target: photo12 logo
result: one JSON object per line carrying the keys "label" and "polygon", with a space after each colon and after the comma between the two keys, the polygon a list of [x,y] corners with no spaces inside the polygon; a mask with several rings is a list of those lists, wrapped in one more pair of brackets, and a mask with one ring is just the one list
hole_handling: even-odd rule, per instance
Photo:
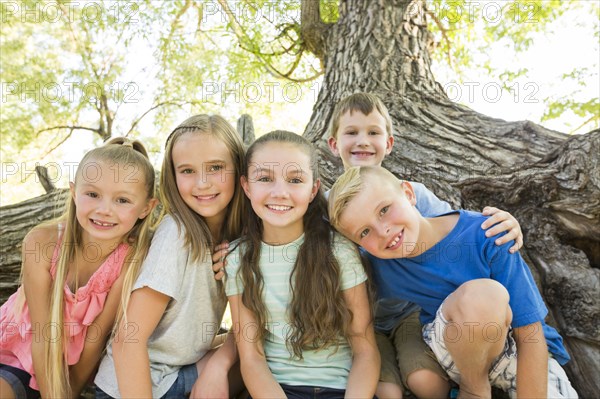
{"label": "photo12 logo", "polygon": [[22,23],[51,23],[66,22],[70,23],[81,21],[88,23],[113,22],[116,23],[136,23],[140,21],[136,17],[141,9],[137,2],[121,1],[98,2],[90,1],[50,1],[46,2],[38,1],[33,2],[27,1],[2,1],[0,4],[0,19],[2,23],[6,23],[12,20],[16,20]]}
{"label": "photo12 logo", "polygon": [[203,82],[199,88],[202,101],[224,104],[231,101],[238,103],[242,102],[249,103],[256,103],[261,102],[276,103],[280,102],[291,103],[297,103],[308,94],[312,94],[314,101],[316,101],[320,88],[319,82],[314,82],[309,87],[303,86],[296,82],[289,82],[285,83],[275,82]]}
{"label": "photo12 logo", "polygon": [[62,83],[52,82],[3,82],[0,86],[2,103],[13,101],[40,103],[41,102],[51,103],[70,102],[86,102],[94,105],[101,98],[106,97],[117,103],[138,103],[140,100],[140,92],[138,84],[134,82],[115,82],[107,86],[92,82],[87,83],[63,81]]}

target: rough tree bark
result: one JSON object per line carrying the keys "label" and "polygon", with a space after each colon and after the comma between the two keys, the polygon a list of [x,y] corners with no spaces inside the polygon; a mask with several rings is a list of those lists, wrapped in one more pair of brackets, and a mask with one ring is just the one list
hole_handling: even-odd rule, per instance
{"label": "rough tree bark", "polygon": [[21,265],[21,244],[26,233],[33,227],[42,222],[58,216],[62,213],[64,203],[68,189],[50,191],[52,192],[17,204],[0,207],[0,301],[1,304],[17,289]]}
{"label": "rough tree bark", "polygon": [[425,7],[421,1],[376,0],[372,1],[347,0],[340,2],[340,20],[328,28],[325,44],[325,78],[310,121],[304,135],[318,147],[321,157],[321,172],[326,185],[330,185],[343,169],[340,161],[331,155],[326,143],[327,131],[334,105],[343,97],[357,91],[373,92],[381,97],[389,108],[395,127],[395,147],[383,164],[399,176],[424,183],[440,197],[457,207],[479,210],[485,205],[494,205],[509,211],[520,220],[525,234],[525,247],[521,252],[534,273],[550,311],[550,319],[565,339],[566,346],[573,359],[565,369],[582,398],[595,398],[600,390],[600,294],[600,169],[598,162],[600,151],[600,131],[572,138],[529,122],[509,122],[485,116],[450,101],[431,73],[429,52],[430,34],[427,29]]}
{"label": "rough tree bark", "polygon": [[[550,311],[550,322],[558,328],[573,359],[565,368],[582,398],[595,398],[600,390],[600,250],[600,130],[572,138],[529,122],[509,122],[484,116],[449,100],[431,73],[429,53],[430,40],[423,4],[419,1],[381,0],[341,0],[338,23],[325,25],[313,20],[319,16],[314,7],[303,8],[308,13],[303,20],[303,37],[309,49],[320,56],[325,65],[325,78],[310,121],[304,135],[318,147],[321,157],[321,171],[326,186],[330,185],[343,169],[341,163],[331,155],[326,145],[327,129],[335,103],[345,96],[357,91],[368,91],[379,95],[389,108],[395,127],[395,148],[383,164],[399,176],[424,183],[440,197],[457,207],[479,210],[485,205],[496,205],[509,211],[520,220],[525,236],[525,245],[521,252],[536,277]],[[50,217],[49,206],[63,192],[58,191],[12,206],[0,208],[2,301],[14,290],[19,268],[19,243],[30,227]]]}

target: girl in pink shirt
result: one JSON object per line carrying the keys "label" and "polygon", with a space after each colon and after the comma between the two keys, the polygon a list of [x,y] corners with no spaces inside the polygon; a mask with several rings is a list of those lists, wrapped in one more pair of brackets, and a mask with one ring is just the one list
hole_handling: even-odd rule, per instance
{"label": "girl in pink shirt", "polygon": [[157,201],[154,197],[154,170],[141,143],[123,138],[114,138],[106,144],[87,153],[79,164],[74,181],[70,183],[70,194],[64,215],[58,219],[36,226],[25,237],[22,248],[22,285],[0,309],[0,397],[5,398],[62,398],[77,397],[95,369],[115,320],[122,292],[132,285],[149,245],[150,215]]}

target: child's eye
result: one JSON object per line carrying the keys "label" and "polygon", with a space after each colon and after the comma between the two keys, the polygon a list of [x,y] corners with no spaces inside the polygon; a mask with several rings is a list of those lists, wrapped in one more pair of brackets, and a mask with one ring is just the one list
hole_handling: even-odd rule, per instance
{"label": "child's eye", "polygon": [[92,198],[98,198],[98,194],[94,192],[88,192],[86,195]]}
{"label": "child's eye", "polygon": [[256,179],[258,180],[256,181],[261,182],[268,182],[270,181],[269,177],[265,176],[262,176]]}
{"label": "child's eye", "polygon": [[372,135],[378,135],[381,134],[377,131],[370,131],[369,134]]}
{"label": "child's eye", "polygon": [[118,198],[117,201],[118,203],[123,204],[130,203],[131,201],[129,199],[125,198]]}
{"label": "child's eye", "polygon": [[384,206],[380,211],[380,216],[383,216],[389,209],[389,204],[388,206]]}
{"label": "child's eye", "polygon": [[302,183],[302,179],[300,178],[293,178],[288,181],[291,183],[298,184]]}
{"label": "child's eye", "polygon": [[371,231],[367,228],[363,230],[362,230],[359,235],[361,239],[365,238],[369,233]]}
{"label": "child's eye", "polygon": [[185,169],[180,170],[180,173],[185,174],[191,174],[195,172],[190,168],[187,168]]}
{"label": "child's eye", "polygon": [[217,172],[223,169],[224,169],[224,165],[218,164],[212,164],[214,165],[209,165],[207,169],[208,172]]}
{"label": "child's eye", "polygon": [[355,135],[358,133],[354,130],[348,130],[350,131],[346,131],[345,134],[348,135]]}

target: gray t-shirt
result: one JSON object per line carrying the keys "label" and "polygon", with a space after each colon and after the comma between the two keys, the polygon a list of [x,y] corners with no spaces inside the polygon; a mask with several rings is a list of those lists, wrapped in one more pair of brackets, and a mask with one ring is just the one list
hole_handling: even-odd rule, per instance
{"label": "gray t-shirt", "polygon": [[[148,341],[148,348],[153,397],[162,397],[176,380],[180,367],[198,362],[211,348],[212,342],[219,329],[226,306],[226,298],[219,293],[212,269],[211,253],[205,253],[201,262],[194,262],[185,244],[183,231],[179,233],[177,225],[172,217],[166,216],[159,226],[153,238],[149,252],[142,266],[141,272],[132,290],[147,287],[171,297],[170,301],[160,321]],[[120,397],[112,353],[112,341],[107,348],[107,352],[101,362],[95,381],[96,385],[110,396]]]}

